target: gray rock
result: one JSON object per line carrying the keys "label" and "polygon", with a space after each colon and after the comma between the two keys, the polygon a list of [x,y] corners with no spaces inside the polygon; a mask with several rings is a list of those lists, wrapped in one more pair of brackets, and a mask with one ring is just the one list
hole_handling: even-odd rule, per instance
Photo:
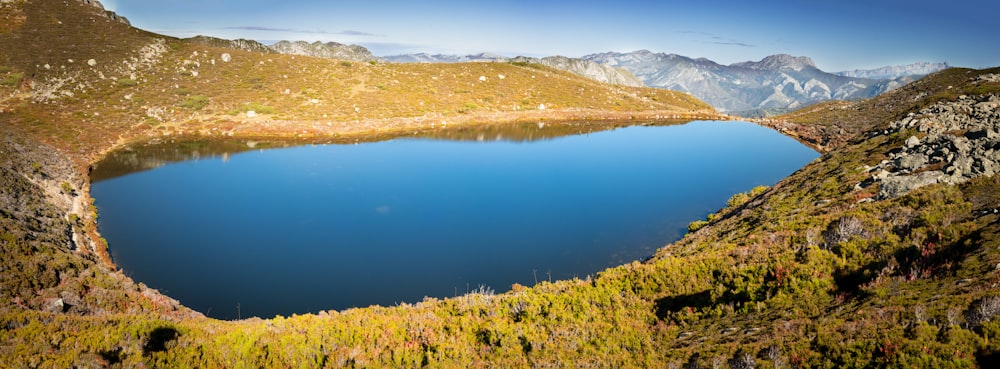
{"label": "gray rock", "polygon": [[888,178],[882,181],[878,196],[880,199],[884,199],[898,197],[922,187],[939,183],[945,176],[939,171],[929,171],[913,175],[907,176],[897,176]]}
{"label": "gray rock", "polygon": [[975,108],[984,111],[991,111],[996,110],[999,106],[1000,108],[1000,102],[996,101],[986,101],[984,102],[976,103]]}
{"label": "gray rock", "polygon": [[44,310],[51,313],[63,313],[65,310],[65,305],[63,299],[59,298],[51,299],[47,301],[44,307]]}
{"label": "gray rock", "polygon": [[990,160],[983,160],[980,164],[982,168],[980,173],[985,176],[992,176],[999,172],[1000,172],[1000,165],[996,161]]}
{"label": "gray rock", "polygon": [[968,138],[963,137],[959,137],[953,136],[950,139],[953,147],[958,153],[965,154],[969,153],[971,149],[971,146]]}
{"label": "gray rock", "polygon": [[901,158],[896,161],[896,166],[901,169],[912,171],[917,169],[927,164],[929,159],[926,155],[922,154],[916,154],[912,155],[908,155]]}
{"label": "gray rock", "polygon": [[83,301],[80,296],[72,292],[68,291],[62,291],[59,295],[61,300],[62,300],[64,305],[73,306],[78,306],[83,304]]}
{"label": "gray rock", "polygon": [[906,140],[905,145],[908,148],[912,148],[918,146],[920,143],[920,139],[915,136],[911,136]]}
{"label": "gray rock", "polygon": [[951,163],[951,164],[946,167],[945,172],[950,174],[954,176],[970,176],[973,172],[973,167],[975,160],[969,157],[964,156],[960,156],[955,158]]}

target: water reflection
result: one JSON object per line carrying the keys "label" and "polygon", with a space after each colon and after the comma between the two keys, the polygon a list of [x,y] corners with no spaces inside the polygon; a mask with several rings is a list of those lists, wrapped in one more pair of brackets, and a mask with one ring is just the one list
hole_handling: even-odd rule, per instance
{"label": "water reflection", "polygon": [[[400,136],[378,136],[359,140],[355,138],[347,139],[324,139],[311,141],[299,140],[203,138],[159,138],[127,146],[109,153],[100,161],[93,166],[90,174],[92,182],[98,182],[128,174],[158,168],[171,163],[211,158],[221,158],[224,162],[229,160],[231,155],[247,151],[290,147],[308,144],[351,144],[386,140],[396,138]],[[621,123],[617,122],[566,122],[548,123],[542,122],[507,124],[481,124],[468,126],[431,129],[415,131],[405,137],[459,141],[487,141],[528,142],[611,130],[631,126],[660,126],[684,124],[689,121],[670,120],[666,121]]]}
{"label": "water reflection", "polygon": [[100,231],[109,240],[116,263],[136,279],[163,291],[188,306],[217,318],[235,318],[239,305],[243,316],[268,316],[420,301],[424,296],[447,297],[484,284],[502,293],[514,283],[530,285],[542,280],[584,277],[608,267],[643,258],[682,235],[688,223],[720,208],[732,194],[775,182],[816,157],[816,153],[788,137],[749,123],[723,122],[662,123],[626,127],[607,123],[527,124],[414,132],[398,139],[358,145],[306,145],[277,150],[263,149],[303,144],[267,141],[154,142],[113,154],[94,167],[92,194],[101,213]]}

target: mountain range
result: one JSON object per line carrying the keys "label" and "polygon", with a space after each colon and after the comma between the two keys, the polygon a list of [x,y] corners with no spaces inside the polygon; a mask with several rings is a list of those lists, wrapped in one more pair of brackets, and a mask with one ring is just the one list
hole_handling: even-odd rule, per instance
{"label": "mountain range", "polygon": [[[648,86],[688,92],[722,111],[732,114],[748,116],[766,115],[788,111],[826,100],[858,100],[875,96],[899,87],[913,79],[905,73],[914,69],[904,67],[888,67],[882,72],[855,71],[845,75],[825,72],[818,68],[812,59],[782,54],[769,56],[759,61],[750,61],[725,65],[703,58],[696,59],[675,54],[655,53],[645,50],[626,53],[611,52],[587,55],[581,59],[630,70]],[[926,74],[944,65],[928,65],[917,72]],[[888,77],[881,79],[865,78],[852,76],[874,76],[878,74]]]}
{"label": "mountain range", "polygon": [[769,56],[759,61],[749,61],[725,65],[703,58],[692,58],[675,54],[654,53],[645,49],[628,53],[609,52],[587,55],[581,58],[554,57],[532,58],[521,56],[509,59],[495,54],[451,55],[408,54],[388,56],[383,59],[390,62],[451,63],[457,62],[502,61],[536,63],[567,71],[603,82],[631,86],[643,85],[687,92],[710,104],[717,109],[734,115],[753,116],[764,116],[782,113],[826,100],[858,100],[875,96],[902,86],[921,76],[948,68],[948,64],[923,62],[899,66],[890,66],[869,70],[859,70],[831,73],[820,70],[812,59],[781,54]]}
{"label": "mountain range", "polygon": [[831,100],[859,100],[876,96],[911,82],[920,76],[948,68],[948,64],[923,62],[899,66],[889,66],[868,70],[857,70],[831,73],[819,69],[811,58],[781,54],[768,56],[759,61],[748,61],[723,65],[708,59],[640,50],[627,53],[609,52],[592,54],[577,58],[558,56],[538,58],[520,56],[512,58],[490,53],[459,55],[416,53],[378,57],[362,46],[331,42],[279,41],[269,46],[251,40],[225,40],[202,36],[190,39],[205,44],[258,52],[288,54],[364,62],[419,63],[502,62],[538,64],[569,72],[598,81],[618,85],[637,87],[644,86],[687,92],[727,114],[753,117],[781,114],[819,102]]}

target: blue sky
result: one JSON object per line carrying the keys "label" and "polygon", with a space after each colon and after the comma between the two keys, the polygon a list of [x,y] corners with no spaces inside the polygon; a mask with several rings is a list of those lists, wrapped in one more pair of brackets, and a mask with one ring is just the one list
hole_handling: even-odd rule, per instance
{"label": "blue sky", "polygon": [[813,57],[820,69],[835,71],[928,61],[975,68],[1000,66],[1000,2],[993,0],[932,1],[876,0],[783,0],[763,2],[723,0],[649,1],[545,1],[495,0],[483,2],[446,0],[420,1],[296,0],[180,0],[160,1],[138,0],[103,0],[105,6],[128,18],[137,27],[171,36],[188,37],[200,34],[226,38],[249,38],[269,43],[278,40],[328,41],[364,45],[377,56],[419,52],[453,54],[488,52],[511,56],[579,56],[606,51],[626,52],[641,49],[710,59],[723,64],[752,60],[779,53]]}

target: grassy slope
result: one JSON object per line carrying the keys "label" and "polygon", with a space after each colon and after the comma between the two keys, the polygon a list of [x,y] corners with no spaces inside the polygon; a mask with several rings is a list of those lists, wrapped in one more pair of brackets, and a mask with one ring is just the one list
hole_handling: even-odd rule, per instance
{"label": "grassy slope", "polygon": [[[372,64],[230,50],[150,34],[92,14],[89,7],[76,0],[18,2],[0,8],[0,17],[24,18],[19,27],[13,27],[0,37],[0,80],[11,79],[0,86],[0,104],[13,112],[4,117],[7,123],[78,158],[90,159],[123,139],[168,134],[317,137],[397,133],[434,124],[574,118],[617,118],[669,116],[718,116],[712,108],[687,94],[657,89],[614,87],[542,66],[502,63],[432,64]],[[262,114],[248,119],[246,109]],[[34,84],[33,92],[17,86]],[[231,62],[223,61],[222,54],[231,54]],[[46,91],[57,98],[43,98]]]}
{"label": "grassy slope", "polygon": [[[751,360],[766,367],[811,366],[834,367],[984,367],[997,357],[1000,323],[969,320],[985,296],[996,295],[1000,217],[984,210],[999,208],[998,178],[981,178],[961,186],[932,186],[895,200],[857,202],[871,195],[853,188],[865,176],[860,167],[877,163],[907,137],[895,135],[863,140],[847,133],[876,129],[921,105],[921,97],[969,87],[968,78],[951,79],[956,70],[938,74],[888,97],[849,105],[849,120],[818,111],[797,124],[838,129],[832,151],[767,191],[735,197],[700,230],[661,250],[649,261],[612,268],[591,279],[541,283],[496,296],[487,291],[411,305],[228,322],[200,318],[103,267],[85,251],[69,251],[64,246],[85,221],[61,217],[86,185],[69,159],[84,163],[118,139],[181,131],[244,134],[288,134],[290,129],[308,134],[354,133],[423,127],[420,118],[470,120],[496,117],[540,103],[566,109],[606,109],[633,116],[632,110],[684,111],[659,101],[678,96],[664,91],[610,88],[547,69],[501,64],[385,66],[255,55],[208,48],[208,56],[231,52],[234,64],[224,68],[201,61],[197,77],[176,68],[207,50],[169,40],[167,54],[126,84],[120,74],[78,90],[74,96],[38,104],[17,96],[4,101],[3,130],[11,135],[0,148],[10,159],[3,162],[3,287],[0,308],[0,366],[222,367],[459,366],[484,367],[564,366],[633,367],[740,364]],[[842,219],[858,219],[861,228],[841,243],[824,240]],[[257,120],[227,113],[247,102],[273,107],[274,113]],[[6,59],[6,75],[38,73],[31,66]],[[204,95],[210,102],[201,110],[179,107],[190,95]],[[150,122],[149,107],[173,108]],[[353,78],[358,80],[336,88],[315,88]],[[41,141],[61,149],[65,156],[37,146]],[[879,101],[894,101],[893,108],[878,110]],[[477,77],[504,74],[504,79],[489,77],[484,87]],[[58,296],[67,304],[48,312]],[[80,74],[96,73],[77,64]]]}

